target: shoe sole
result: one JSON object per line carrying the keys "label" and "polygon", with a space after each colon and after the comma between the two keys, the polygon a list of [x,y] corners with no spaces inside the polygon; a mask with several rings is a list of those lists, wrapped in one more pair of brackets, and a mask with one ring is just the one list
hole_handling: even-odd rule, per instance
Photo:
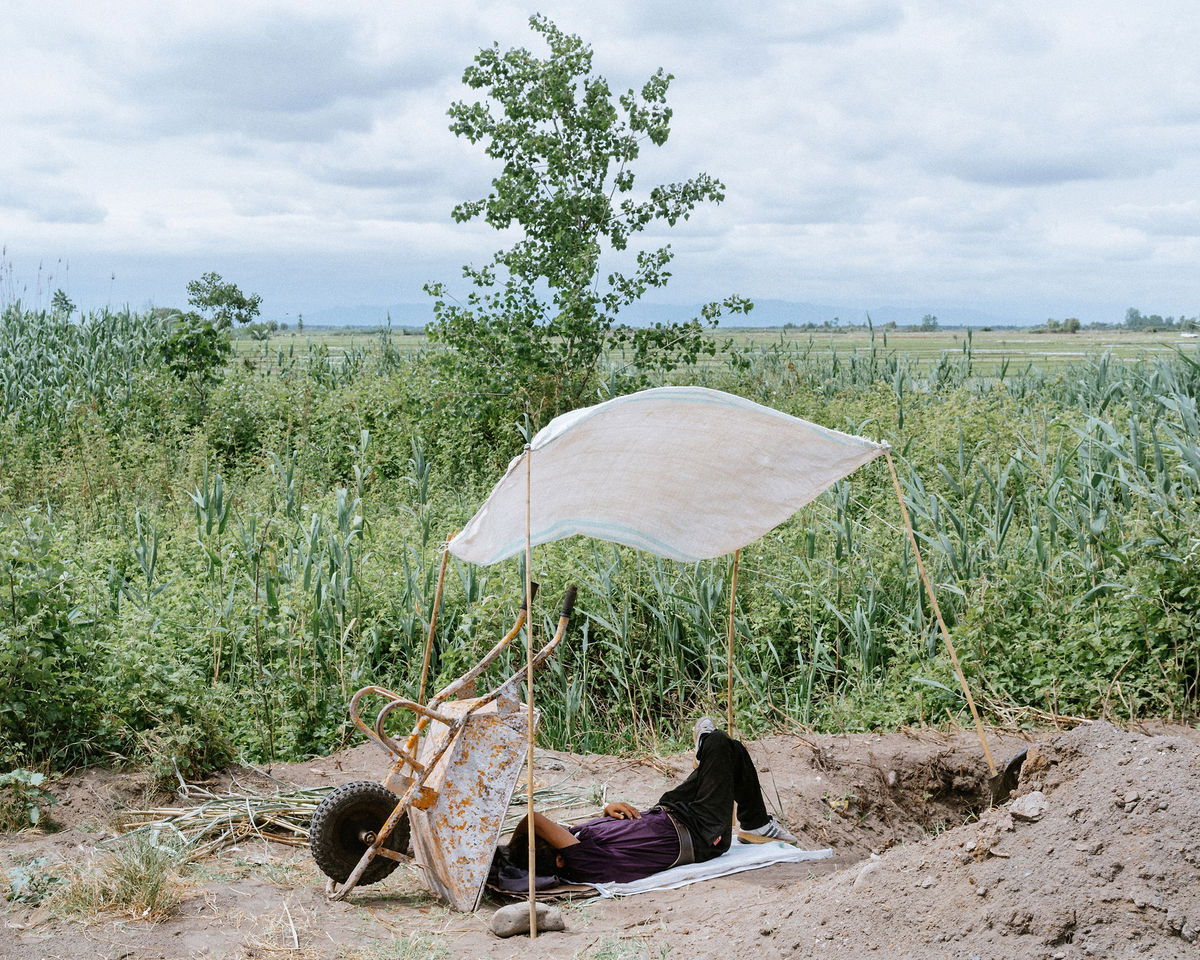
{"label": "shoe sole", "polygon": [[756,834],[751,834],[738,831],[737,835],[740,842],[754,844],[760,844],[776,842],[781,842],[795,845],[796,841],[783,840],[779,838],[774,838]]}

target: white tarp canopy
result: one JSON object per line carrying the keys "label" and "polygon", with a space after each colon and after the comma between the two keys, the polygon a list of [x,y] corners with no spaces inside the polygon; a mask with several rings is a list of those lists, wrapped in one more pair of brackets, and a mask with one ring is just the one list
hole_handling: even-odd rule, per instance
{"label": "white tarp canopy", "polygon": [[888,445],[831,430],[727,393],[702,387],[662,387],[628,395],[559,416],[535,435],[528,450],[514,460],[485,503],[448,547],[451,553],[468,562],[487,566],[523,551],[526,515],[526,457],[531,457],[531,543],[536,545],[578,534],[608,540],[677,560],[692,561],[725,555],[762,537],[836,482],[883,453]]}

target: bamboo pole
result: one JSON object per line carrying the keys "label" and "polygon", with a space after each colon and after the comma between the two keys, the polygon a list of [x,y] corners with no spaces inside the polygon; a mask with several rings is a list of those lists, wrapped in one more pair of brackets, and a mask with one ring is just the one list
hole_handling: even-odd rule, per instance
{"label": "bamboo pole", "polygon": [[435,635],[442,597],[448,561],[448,552],[450,543],[458,533],[454,530],[444,543],[433,607],[423,655],[422,671],[417,702],[423,706],[426,702],[427,679],[430,666],[432,646]]}
{"label": "bamboo pole", "polygon": [[528,902],[530,939],[538,937],[536,903],[536,836],[534,826],[534,759],[535,725],[533,615],[532,605],[531,486],[531,473],[532,451],[531,446],[525,445],[526,467],[525,565],[526,641],[527,731],[527,834]]}
{"label": "bamboo pole", "polygon": [[727,688],[726,692],[727,704],[727,735],[732,738],[734,733],[733,678],[734,641],[735,629],[735,608],[738,572],[741,552],[740,548],[733,553],[727,634]]}
{"label": "bamboo pole", "polygon": [[940,631],[957,677],[966,698],[990,773],[993,777],[997,771],[974,699],[960,665],[956,650],[941,612],[938,600],[927,574],[903,496],[897,473],[890,450],[884,450],[885,455],[909,542],[912,548],[920,576],[926,591]]}

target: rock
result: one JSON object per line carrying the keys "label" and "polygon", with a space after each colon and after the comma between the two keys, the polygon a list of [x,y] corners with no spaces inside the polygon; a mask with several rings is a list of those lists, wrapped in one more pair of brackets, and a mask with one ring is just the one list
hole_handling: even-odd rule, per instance
{"label": "rock", "polygon": [[1045,772],[1054,764],[1058,762],[1057,750],[1053,745],[1046,743],[1034,743],[1027,748],[1025,761],[1021,768],[1021,778],[1026,779],[1032,776]]}
{"label": "rock", "polygon": [[1168,910],[1167,924],[1168,929],[1188,943],[1193,943],[1200,938],[1200,925],[1192,921],[1185,915],[1174,909]]}
{"label": "rock", "polygon": [[1037,821],[1047,812],[1049,805],[1047,798],[1041,791],[1035,791],[1015,799],[1011,804],[1010,811],[1013,818],[1026,821]]}
{"label": "rock", "polygon": [[[503,938],[529,933],[529,913],[527,901],[507,905],[498,909],[493,916],[490,923],[490,929],[497,936]],[[562,931],[566,929],[561,911],[542,903],[536,903],[538,932]]]}
{"label": "rock", "polygon": [[917,884],[923,889],[927,889],[933,886],[936,882],[934,877],[927,875]]}
{"label": "rock", "polygon": [[873,881],[877,879],[882,870],[882,864],[880,860],[873,859],[865,864],[860,868],[856,877],[853,883],[853,888],[864,888],[869,886]]}

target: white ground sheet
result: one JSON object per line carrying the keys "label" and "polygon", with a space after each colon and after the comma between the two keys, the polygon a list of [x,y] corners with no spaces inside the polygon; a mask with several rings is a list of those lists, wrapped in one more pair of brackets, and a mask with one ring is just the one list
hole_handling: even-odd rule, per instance
{"label": "white ground sheet", "polygon": [[487,566],[523,550],[526,515],[526,457],[531,459],[531,541],[535,545],[575,535],[585,535],[634,547],[669,559],[692,561],[725,555],[763,536],[836,482],[886,451],[887,445],[825,428],[728,393],[701,387],[662,387],[631,394],[559,416],[534,436],[529,450],[514,460],[485,503],[450,545],[450,552],[466,561]]}
{"label": "white ground sheet", "polygon": [[710,861],[679,866],[649,876],[640,880],[626,883],[593,883],[601,897],[627,896],[660,890],[674,889],[698,882],[784,862],[801,862],[832,858],[832,849],[802,850],[779,841],[761,844],[748,844],[734,843],[726,853]]}

